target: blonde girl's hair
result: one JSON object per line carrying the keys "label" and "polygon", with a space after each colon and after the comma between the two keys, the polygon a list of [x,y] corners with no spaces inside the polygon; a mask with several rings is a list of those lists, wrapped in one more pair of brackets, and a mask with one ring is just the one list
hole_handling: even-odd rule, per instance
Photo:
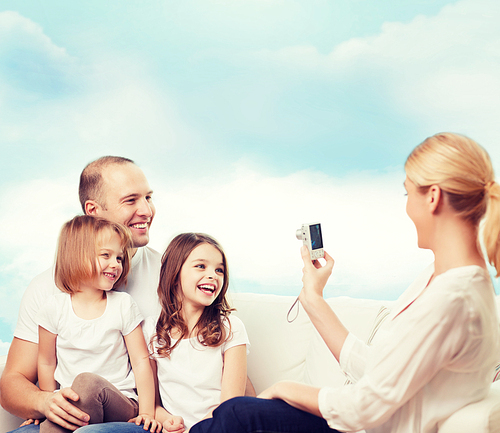
{"label": "blonde girl's hair", "polygon": [[[184,338],[188,337],[189,330],[182,316],[182,303],[183,295],[180,283],[180,275],[182,267],[190,254],[197,246],[204,244],[212,245],[222,254],[224,277],[222,288],[213,303],[205,308],[195,328],[198,341],[205,346],[219,346],[225,342],[227,337],[224,322],[232,310],[229,305],[226,296],[229,283],[229,275],[226,257],[222,248],[218,242],[210,236],[202,233],[184,233],[177,236],[171,241],[162,257],[158,294],[161,307],[161,312],[156,325],[156,334],[151,338],[150,347],[153,348],[153,339],[157,342],[156,353],[162,357],[169,357],[172,351],[180,342]],[[173,345],[170,335],[171,331],[175,329],[180,331],[180,336]]]}
{"label": "blonde girl's hair", "polygon": [[452,207],[463,219],[478,227],[480,222],[484,223],[482,232],[485,249],[489,262],[497,271],[497,278],[500,274],[500,185],[495,181],[494,174],[490,158],[486,150],[470,138],[454,133],[440,133],[428,138],[413,150],[406,161],[405,168],[408,179],[416,185],[421,193],[425,193],[432,185],[438,185]]}
{"label": "blonde girl's hair", "polygon": [[129,229],[121,224],[112,222],[103,218],[84,215],[85,216],[77,216],[63,225],[59,238],[55,268],[55,284],[61,291],[72,294],[78,291],[81,283],[97,276],[99,272],[97,261],[99,243],[103,235],[108,231],[114,232],[119,235],[123,252],[122,261],[123,270],[121,276],[115,283],[114,289],[126,283],[130,265],[129,249],[132,245],[132,239]]}

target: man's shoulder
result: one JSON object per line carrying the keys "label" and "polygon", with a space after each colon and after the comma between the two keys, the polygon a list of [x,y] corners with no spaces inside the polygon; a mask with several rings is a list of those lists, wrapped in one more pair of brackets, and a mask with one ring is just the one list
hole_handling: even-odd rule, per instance
{"label": "man's shoulder", "polygon": [[36,343],[38,342],[38,327],[35,319],[41,307],[52,295],[61,293],[54,283],[54,268],[51,267],[34,278],[28,286],[23,296],[20,307],[19,312],[17,325],[14,333],[14,337]]}
{"label": "man's shoulder", "polygon": [[149,263],[155,265],[161,263],[161,255],[159,252],[148,246],[143,246],[145,247],[138,248],[136,253],[132,259],[132,267],[143,265]]}
{"label": "man's shoulder", "polygon": [[131,271],[129,275],[129,280],[133,280],[139,278],[143,279],[145,275],[151,275],[158,279],[161,263],[161,255],[155,250],[147,246],[138,249],[131,262]]}
{"label": "man's shoulder", "polygon": [[152,248],[148,246],[144,246],[146,247],[143,247],[143,254],[147,257],[153,260],[161,260],[161,255],[159,252]]}
{"label": "man's shoulder", "polygon": [[34,294],[38,297],[47,297],[60,292],[55,284],[54,277],[54,268],[53,266],[48,269],[34,277],[26,289],[26,293],[30,293],[29,297]]}

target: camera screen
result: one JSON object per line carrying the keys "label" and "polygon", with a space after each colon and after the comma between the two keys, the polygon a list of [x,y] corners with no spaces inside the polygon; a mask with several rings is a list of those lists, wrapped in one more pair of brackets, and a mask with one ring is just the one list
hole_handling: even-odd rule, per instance
{"label": "camera screen", "polygon": [[323,248],[322,237],[321,229],[321,225],[319,223],[310,226],[311,246],[313,250]]}

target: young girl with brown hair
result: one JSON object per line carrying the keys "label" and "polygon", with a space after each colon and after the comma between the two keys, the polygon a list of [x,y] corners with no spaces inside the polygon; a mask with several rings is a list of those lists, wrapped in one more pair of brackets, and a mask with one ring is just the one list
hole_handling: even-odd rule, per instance
{"label": "young girl with brown hair", "polygon": [[[39,330],[38,377],[40,389],[48,391],[69,387],[80,397],[73,404],[90,416],[89,424],[115,421],[131,421],[153,432],[161,432],[161,426],[154,418],[154,381],[145,340],[141,328],[142,317],[135,303],[127,293],[111,291],[126,282],[129,265],[130,232],[126,227],[98,217],[78,216],[65,224],[60,233],[55,269],[55,283],[62,292],[50,297],[37,315]],[[40,426],[41,433],[64,432],[70,431],[46,419]]]}
{"label": "young girl with brown hair", "polygon": [[163,255],[158,292],[162,311],[156,320],[146,321],[145,334],[150,341],[152,365],[157,377],[157,398],[155,418],[162,423],[165,430],[171,432],[182,432],[203,418],[210,417],[213,410],[222,402],[232,397],[244,395],[246,382],[246,362],[248,339],[243,323],[236,317],[230,315],[231,309],[226,298],[229,281],[228,267],[225,254],[218,242],[206,234],[196,233],[184,233],[174,238]]}

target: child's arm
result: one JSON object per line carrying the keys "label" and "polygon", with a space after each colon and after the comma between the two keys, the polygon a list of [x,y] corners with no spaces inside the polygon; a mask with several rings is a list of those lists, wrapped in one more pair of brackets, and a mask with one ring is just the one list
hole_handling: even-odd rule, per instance
{"label": "child's arm", "polygon": [[244,344],[232,347],[224,352],[224,359],[221,389],[221,403],[233,397],[245,395],[245,391],[247,376],[247,346]]}
{"label": "child's arm", "polygon": [[[247,378],[247,348],[246,344],[236,346],[232,347],[224,352],[222,381],[221,386],[221,394],[220,403],[221,403],[234,397],[245,395],[245,391]],[[203,418],[204,419],[212,417],[212,411]]]}
{"label": "child's arm", "polygon": [[167,432],[178,433],[182,433],[185,431],[184,422],[183,418],[178,416],[174,416],[167,411],[167,410],[163,408],[159,392],[157,372],[157,364],[155,360],[151,359],[150,363],[153,374],[155,389],[155,418],[158,422],[162,423],[163,427]]}
{"label": "child's arm", "polygon": [[133,372],[135,377],[139,403],[139,415],[135,418],[131,420],[137,424],[144,422],[144,429],[154,431],[161,431],[161,426],[155,419],[155,391],[153,375],[149,359],[149,355],[147,347],[142,331],[141,325],[139,325],[131,332],[123,337],[128,351]]}
{"label": "child's arm", "polygon": [[44,391],[53,391],[57,389],[57,384],[54,378],[54,374],[57,362],[56,353],[56,342],[57,334],[54,334],[39,326],[38,360],[37,361],[38,374],[39,388]]}

